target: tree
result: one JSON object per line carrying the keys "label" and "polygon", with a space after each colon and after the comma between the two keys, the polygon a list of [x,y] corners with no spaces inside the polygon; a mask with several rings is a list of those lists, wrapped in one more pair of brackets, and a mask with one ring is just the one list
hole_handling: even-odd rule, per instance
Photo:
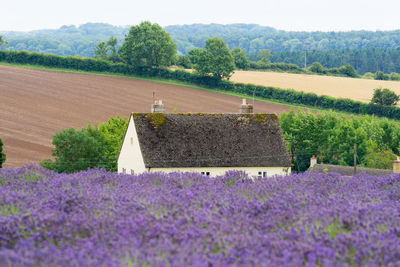
{"label": "tree", "polygon": [[326,73],[326,69],[322,66],[322,64],[318,62],[314,62],[309,68],[310,71],[315,73],[324,74]]}
{"label": "tree", "polygon": [[196,48],[188,52],[191,61],[194,65],[194,69],[201,75],[210,75],[215,78],[220,79],[229,78],[232,74],[235,68],[234,59],[228,48],[223,40],[219,38],[211,38],[206,41],[205,49]]}
{"label": "tree", "polygon": [[107,52],[109,53],[108,58],[113,62],[118,62],[119,60],[118,52],[116,47],[118,43],[118,39],[112,36],[111,36],[109,40],[107,42]]}
{"label": "tree", "polygon": [[52,142],[55,147],[52,153],[56,160],[44,160],[39,164],[44,167],[59,172],[65,172],[69,173],[95,167],[103,167],[108,170],[113,171],[117,171],[117,159],[127,125],[126,119],[117,117],[111,119],[107,122],[95,127],[89,125],[79,131],[72,128],[62,130],[55,135]]}
{"label": "tree", "polygon": [[120,56],[126,63],[135,67],[146,68],[166,66],[170,65],[175,61],[176,51],[176,45],[172,40],[169,34],[162,29],[158,24],[152,24],[146,20],[139,25],[131,27],[129,33],[125,38],[125,41],[119,51]]}
{"label": "tree", "polygon": [[245,51],[237,47],[236,47],[232,49],[232,55],[234,59],[234,62],[237,68],[240,69],[246,70],[247,69],[250,67],[250,62],[247,56],[246,55]]}
{"label": "tree", "polygon": [[8,43],[0,34],[0,46],[4,44],[8,44]]}
{"label": "tree", "polygon": [[177,66],[181,66],[185,68],[186,69],[188,69],[192,67],[191,61],[190,60],[188,56],[184,56],[180,55],[181,56],[178,56],[175,63]]}
{"label": "tree", "polygon": [[374,76],[374,79],[377,80],[389,80],[389,75],[384,73],[385,72],[379,71],[377,71]]}
{"label": "tree", "polygon": [[258,51],[257,56],[257,61],[260,62],[267,64],[271,62],[270,61],[269,59],[271,55],[271,52],[269,50],[265,49],[262,49]]}
{"label": "tree", "polygon": [[397,157],[393,152],[391,149],[381,150],[378,147],[374,142],[370,141],[370,142],[367,147],[367,154],[365,155],[363,160],[364,162],[365,167],[371,168],[384,169],[392,169],[393,167],[393,162]]}
{"label": "tree", "polygon": [[118,62],[119,60],[118,52],[116,46],[118,43],[118,39],[114,37],[110,37],[110,39],[106,42],[101,42],[96,46],[95,57],[98,58],[105,60],[110,60],[113,62]]}
{"label": "tree", "polygon": [[3,143],[1,139],[0,140],[0,168],[1,168],[3,163],[5,162],[6,158],[6,156],[3,152]]}
{"label": "tree", "polygon": [[98,58],[102,59],[104,60],[108,58],[107,53],[107,44],[104,42],[99,42],[101,43],[97,44],[95,53],[95,57]]}
{"label": "tree", "polygon": [[389,106],[396,105],[399,100],[399,96],[394,92],[386,88],[380,88],[382,87],[374,89],[374,93],[371,102],[372,104],[376,104],[385,106]]}

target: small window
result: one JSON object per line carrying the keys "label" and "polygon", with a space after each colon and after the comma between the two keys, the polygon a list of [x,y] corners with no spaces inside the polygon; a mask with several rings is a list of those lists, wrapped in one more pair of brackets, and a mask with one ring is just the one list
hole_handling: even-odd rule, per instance
{"label": "small window", "polygon": [[125,175],[126,173],[126,169],[124,168],[122,168],[122,171]]}
{"label": "small window", "polygon": [[131,174],[133,175],[134,174],[134,170],[131,169]]}
{"label": "small window", "polygon": [[260,178],[264,178],[267,177],[267,172],[264,171],[264,172],[259,171],[258,173],[258,177]]}
{"label": "small window", "polygon": [[133,145],[133,137],[130,138],[131,145]]}
{"label": "small window", "polygon": [[210,172],[201,172],[202,175],[210,176]]}
{"label": "small window", "polygon": [[210,176],[210,172],[206,172],[206,176]]}

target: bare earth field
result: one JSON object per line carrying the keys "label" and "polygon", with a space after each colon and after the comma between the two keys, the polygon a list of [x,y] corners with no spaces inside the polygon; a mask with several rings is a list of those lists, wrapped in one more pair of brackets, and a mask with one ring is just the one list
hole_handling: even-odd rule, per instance
{"label": "bare earth field", "polygon": [[[94,124],[107,121],[111,117],[118,115],[128,117],[131,112],[149,112],[152,99],[152,92],[156,91],[156,99],[162,99],[165,104],[168,112],[172,112],[175,107],[178,112],[197,112],[236,113],[241,102],[239,98],[186,87],[165,84],[134,79],[47,71],[5,66],[0,65],[0,136],[4,144],[3,150],[8,158],[3,166],[14,167],[33,162],[38,162],[46,158],[50,158],[52,146],[51,141],[54,134],[62,129],[72,127],[79,129],[90,123]],[[255,112],[262,113],[279,113],[290,110],[290,107],[255,101]]]}
{"label": "bare earth field", "polygon": [[282,73],[274,72],[248,71],[236,71],[231,78],[232,81],[237,82],[277,87],[285,89],[292,89],[300,91],[316,93],[318,95],[326,95],[338,98],[348,98],[364,102],[370,102],[374,89],[379,87],[388,88],[400,95],[400,81],[385,81],[362,79],[314,75]]}

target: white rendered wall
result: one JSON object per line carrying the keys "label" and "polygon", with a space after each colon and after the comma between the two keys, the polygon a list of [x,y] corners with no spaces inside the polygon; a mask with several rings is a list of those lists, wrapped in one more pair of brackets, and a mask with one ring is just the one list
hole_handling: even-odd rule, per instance
{"label": "white rendered wall", "polygon": [[207,168],[199,167],[194,167],[192,168],[152,168],[146,171],[155,172],[164,172],[168,173],[173,172],[210,172],[210,176],[214,176],[212,177],[223,175],[228,171],[233,170],[238,170],[245,171],[250,177],[259,175],[259,172],[267,172],[267,177],[277,175],[287,175],[291,173],[291,167],[211,167]]}
{"label": "white rendered wall", "polygon": [[137,173],[141,173],[145,171],[145,167],[142,154],[140,148],[134,121],[131,114],[129,122],[118,160],[118,173],[123,173],[123,169],[125,169],[125,173],[130,174],[132,173],[132,170],[135,174]]}

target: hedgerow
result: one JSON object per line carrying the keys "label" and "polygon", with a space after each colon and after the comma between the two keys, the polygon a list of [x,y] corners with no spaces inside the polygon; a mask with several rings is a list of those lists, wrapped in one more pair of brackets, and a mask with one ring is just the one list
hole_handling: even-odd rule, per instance
{"label": "hedgerow", "polygon": [[217,79],[210,76],[201,76],[195,73],[191,73],[181,70],[175,70],[152,68],[134,68],[126,64],[120,63],[112,63],[108,61],[91,58],[85,58],[73,56],[61,56],[22,51],[0,51],[0,61],[11,63],[37,65],[49,67],[72,69],[86,71],[91,71],[115,73],[130,75],[137,75],[147,77],[159,77],[165,79],[170,79],[208,87],[242,94],[250,96],[254,95],[261,98],[277,100],[282,102],[302,105],[352,113],[373,115],[395,119],[400,119],[400,108],[393,106],[384,106],[361,102],[344,98],[336,98],[324,95],[317,95],[313,93],[307,93],[290,89],[283,89],[275,87],[265,86],[260,86],[252,84],[234,83],[230,81]]}

